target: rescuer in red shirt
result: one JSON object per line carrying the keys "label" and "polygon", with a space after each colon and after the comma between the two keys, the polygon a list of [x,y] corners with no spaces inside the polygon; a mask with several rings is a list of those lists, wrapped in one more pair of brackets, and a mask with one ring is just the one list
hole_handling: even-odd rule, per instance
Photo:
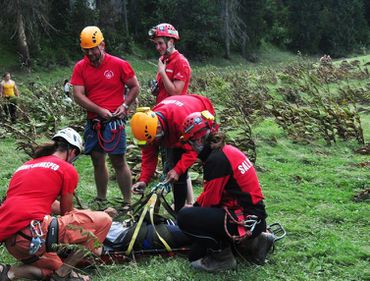
{"label": "rescuer in red shirt", "polygon": [[[69,280],[79,274],[71,270],[86,254],[80,250],[71,252],[63,261],[52,248],[52,244],[80,244],[96,254],[101,255],[102,247],[95,245],[103,242],[109,230],[112,221],[109,215],[103,212],[96,212],[85,210],[77,210],[73,208],[73,195],[78,183],[78,173],[71,163],[82,151],[82,139],[76,131],[69,127],[60,131],[52,138],[53,142],[42,145],[37,148],[33,159],[25,163],[17,169],[11,178],[5,200],[0,207],[0,242],[4,242],[9,253],[25,265],[11,266],[0,263],[0,280],[11,280],[20,278],[35,279],[39,280],[51,276],[51,280]],[[78,280],[88,280],[88,276],[80,276]],[[92,233],[96,238],[92,239],[86,232]],[[61,215],[57,217],[52,217],[51,213]]]}
{"label": "rescuer in red shirt", "polygon": [[133,135],[137,141],[138,145],[143,146],[142,150],[141,173],[139,180],[133,186],[133,192],[142,191],[148,184],[154,174],[157,164],[159,151],[159,147],[161,146],[169,149],[168,162],[172,165],[166,177],[170,182],[174,182],[173,192],[174,192],[175,211],[179,210],[184,206],[187,193],[187,170],[197,160],[197,153],[188,145],[180,142],[182,124],[186,116],[191,113],[206,110],[215,115],[215,111],[211,102],[208,98],[199,95],[187,94],[189,95],[172,96],[165,99],[151,109],[147,108],[139,108],[132,118],[130,124]]}
{"label": "rescuer in red shirt", "polygon": [[151,85],[152,94],[156,96],[156,104],[157,104],[167,97],[175,95],[182,95],[187,94],[191,76],[191,70],[190,65],[187,59],[175,49],[175,42],[180,39],[178,31],[170,24],[166,23],[161,23],[149,30],[149,35],[151,40],[155,45],[156,49],[159,53],[161,55],[158,61],[158,70],[156,79],[156,83]]}
{"label": "rescuer in red shirt", "polygon": [[[160,56],[158,63],[158,68],[156,80],[150,80],[150,88],[153,95],[156,96],[156,105],[165,98],[174,95],[183,95],[188,93],[188,89],[191,77],[191,69],[188,60],[180,53],[175,48],[175,44],[180,38],[178,31],[170,24],[166,23],[161,23],[151,28],[148,33],[151,41],[153,42]],[[194,199],[191,179],[190,176],[187,180],[187,203],[192,204]],[[167,151],[165,148],[161,148],[162,161],[166,164],[166,159]],[[168,170],[167,165],[164,165],[164,173]]]}
{"label": "rescuer in red shirt", "polygon": [[[94,176],[97,189],[97,196],[92,203],[95,209],[104,210],[107,206],[107,199],[108,171],[105,158],[108,154],[116,174],[117,182],[123,196],[123,209],[128,207],[131,202],[131,173],[125,159],[126,141],[125,122],[129,107],[135,100],[140,90],[139,84],[134,72],[129,63],[119,58],[106,53],[103,35],[99,28],[95,26],[88,26],[83,29],[80,36],[80,45],[85,55],[83,59],[75,64],[71,80],[75,101],[87,111],[87,121],[84,134],[85,144],[85,154],[90,154],[94,169]],[[126,85],[129,89],[126,94]]]}
{"label": "rescuer in red shirt", "polygon": [[235,147],[224,143],[224,134],[218,132],[218,126],[210,112],[195,112],[185,117],[182,128],[182,141],[188,143],[198,153],[198,157],[203,163],[204,180],[203,191],[197,199],[193,206],[187,206],[178,213],[178,224],[182,231],[190,236],[193,241],[189,259],[194,268],[211,272],[236,267],[236,262],[230,246],[232,242],[240,243],[242,250],[247,251],[252,262],[262,264],[275,239],[274,235],[266,232],[266,213],[263,201],[264,197],[253,165],[245,154]]}

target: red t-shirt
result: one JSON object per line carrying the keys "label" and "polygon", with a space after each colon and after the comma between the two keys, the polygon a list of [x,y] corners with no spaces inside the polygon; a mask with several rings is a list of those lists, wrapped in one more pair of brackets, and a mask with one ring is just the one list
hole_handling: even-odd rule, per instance
{"label": "red t-shirt", "polygon": [[[170,55],[170,57],[165,60],[166,64],[166,74],[171,81],[179,80],[185,82],[184,87],[181,93],[181,95],[187,94],[191,76],[191,70],[190,65],[187,59],[181,54],[177,51],[176,51]],[[157,77],[159,92],[156,98],[156,104],[157,104],[169,96],[166,90],[160,74],[158,72]]]}
{"label": "red t-shirt", "polygon": [[[197,153],[192,149],[190,145],[184,145],[179,141],[181,136],[182,124],[185,118],[190,114],[194,112],[199,112],[207,110],[214,115],[215,113],[214,107],[209,99],[203,96],[191,94],[186,95],[179,95],[168,97],[158,104],[154,106],[152,110],[159,113],[158,117],[165,132],[160,144],[154,144],[142,149],[142,164],[140,181],[149,182],[155,171],[157,164],[159,149],[159,145],[171,148],[180,147],[187,151],[182,155],[181,158],[175,165],[174,170],[180,175],[184,173],[197,159]],[[166,119],[162,120],[162,115]]]}
{"label": "red t-shirt", "polygon": [[0,242],[14,234],[28,225],[33,219],[42,221],[45,215],[51,214],[51,205],[56,200],[59,195],[64,195],[67,193],[73,193],[77,186],[78,182],[78,175],[76,169],[69,163],[55,156],[50,155],[31,160],[25,163],[17,169],[10,180],[9,187],[7,192],[6,199],[0,207]]}
{"label": "red t-shirt", "polygon": [[197,204],[203,207],[219,207],[226,206],[232,209],[237,209],[241,208],[246,209],[250,208],[254,206],[264,199],[257,175],[253,165],[245,154],[235,147],[226,144],[221,150],[212,150],[204,161],[204,188],[197,200]]}
{"label": "red t-shirt", "polygon": [[[119,58],[106,53],[102,64],[98,67],[93,66],[86,55],[83,59],[76,63],[73,72],[71,80],[71,84],[74,85],[84,86],[86,95],[92,102],[101,107],[109,110],[113,113],[124,101],[124,97],[125,85],[135,74],[130,64],[127,62]],[[88,119],[94,119],[98,114],[92,112],[88,112]]]}

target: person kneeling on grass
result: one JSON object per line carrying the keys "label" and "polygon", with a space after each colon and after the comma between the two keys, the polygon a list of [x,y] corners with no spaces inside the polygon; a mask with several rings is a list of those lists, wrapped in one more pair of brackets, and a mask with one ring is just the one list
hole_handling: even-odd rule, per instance
{"label": "person kneeling on grass", "polygon": [[192,267],[210,272],[234,268],[237,264],[230,245],[235,242],[238,249],[248,256],[249,260],[257,264],[264,264],[266,256],[274,242],[275,238],[273,234],[266,232],[266,213],[261,188],[254,167],[245,154],[235,147],[224,143],[224,135],[218,131],[218,126],[214,121],[214,117],[207,111],[193,113],[187,116],[183,123],[182,140],[190,144],[198,154],[198,158],[202,160],[204,172],[204,184],[203,191],[193,206],[185,206],[178,214],[178,224],[181,230],[193,240],[189,257]]}
{"label": "person kneeling on grass", "polygon": [[[72,163],[82,151],[82,139],[76,131],[70,128],[65,128],[52,137],[53,142],[42,145],[37,148],[33,159],[25,163],[17,169],[11,178],[5,201],[0,207],[0,241],[4,242],[9,253],[24,264],[17,266],[0,264],[0,281],[7,281],[22,278],[37,280],[50,278],[50,280],[89,280],[88,276],[78,274],[71,269],[86,255],[82,249],[70,252],[63,261],[53,249],[52,244],[75,244],[82,245],[97,255],[101,254],[101,246],[96,246],[103,242],[110,228],[112,221],[109,215],[103,212],[97,212],[73,209],[73,195],[78,183],[78,174]],[[61,214],[59,217],[51,217],[51,213]]]}

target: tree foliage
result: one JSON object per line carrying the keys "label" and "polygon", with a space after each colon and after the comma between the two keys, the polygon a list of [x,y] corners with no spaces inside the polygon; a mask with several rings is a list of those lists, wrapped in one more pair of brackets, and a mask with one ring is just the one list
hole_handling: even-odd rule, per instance
{"label": "tree foliage", "polygon": [[131,0],[73,0],[69,1],[47,0],[16,0],[12,1],[0,0],[3,13],[0,22],[3,27],[0,31],[0,37],[4,44],[16,49],[24,65],[29,66],[32,61],[45,66],[68,63],[79,52],[78,41],[79,33],[85,25],[99,25],[103,31],[109,50],[114,53],[133,52],[134,44],[143,50],[144,55],[149,56],[153,55],[153,48],[147,48],[150,43],[147,34],[149,28],[161,22],[170,22],[179,30],[181,39],[177,47],[190,58],[203,59],[216,56],[224,56],[229,59],[231,52],[239,52],[248,59],[254,59],[262,40],[291,50],[307,53],[325,53],[335,56],[342,56],[365,47],[369,44],[370,4],[369,0],[262,0],[258,1],[246,0]]}

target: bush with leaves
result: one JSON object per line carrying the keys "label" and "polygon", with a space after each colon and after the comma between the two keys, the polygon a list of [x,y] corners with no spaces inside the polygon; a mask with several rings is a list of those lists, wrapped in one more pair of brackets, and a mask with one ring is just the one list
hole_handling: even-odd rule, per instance
{"label": "bush with leaves", "polygon": [[52,135],[59,129],[64,126],[69,126],[81,132],[84,124],[85,114],[82,109],[71,100],[66,99],[65,95],[61,89],[62,81],[55,86],[48,86],[38,82],[32,83],[22,91],[22,95],[17,100],[18,114],[17,123],[12,123],[7,119],[1,119],[0,124],[3,129],[2,134],[8,133],[15,137],[18,147],[24,149],[28,155],[32,155],[36,144],[35,140],[42,138],[48,138]]}
{"label": "bush with leaves", "polygon": [[[321,139],[325,140],[328,145],[334,143],[338,138],[343,140],[356,139],[359,144],[364,144],[363,132],[357,106],[359,102],[365,104],[369,102],[369,92],[367,87],[348,84],[342,87],[341,81],[369,79],[368,63],[362,64],[357,61],[348,62],[344,61],[338,65],[331,62],[318,64],[299,56],[296,62],[277,72],[262,70],[252,73],[252,72],[228,69],[220,71],[214,68],[209,68],[192,79],[192,92],[202,92],[211,98],[217,105],[218,118],[222,128],[227,132],[228,137],[254,160],[256,159],[256,145],[253,137],[252,128],[262,120],[270,116],[275,117],[276,122],[294,141],[306,143]],[[340,86],[330,87],[333,82]]]}

